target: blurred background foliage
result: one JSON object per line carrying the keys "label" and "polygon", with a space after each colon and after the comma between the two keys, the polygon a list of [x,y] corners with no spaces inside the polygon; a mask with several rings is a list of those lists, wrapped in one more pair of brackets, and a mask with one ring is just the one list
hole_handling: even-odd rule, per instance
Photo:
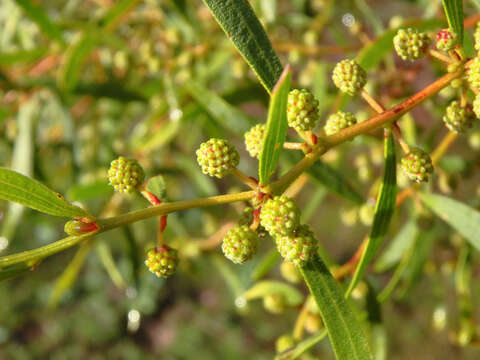
{"label": "blurred background foliage", "polygon": [[[105,177],[110,161],[120,155],[137,157],[149,176],[162,174],[166,185],[166,197],[174,201],[242,190],[242,185],[232,178],[215,181],[201,174],[193,153],[200,143],[211,137],[227,137],[241,153],[240,170],[255,176],[258,163],[245,151],[242,133],[253,124],[265,121],[268,96],[200,0],[75,0],[57,1],[1,0],[0,11],[0,164],[35,178],[89,208],[92,213],[110,216],[147,205],[141,197],[113,195]],[[166,241],[180,250],[180,271],[167,281],[156,278],[143,266],[144,251],[155,242],[156,224],[154,218],[112,232],[48,259],[32,272],[0,284],[0,359],[272,359],[275,339],[292,329],[299,309],[288,309],[282,316],[267,313],[258,299],[244,303],[239,296],[259,278],[282,280],[277,266],[262,274],[264,262],[271,258],[271,242],[265,242],[255,260],[238,267],[223,259],[218,244],[222,233],[238,219],[245,205],[239,204],[170,214]],[[374,285],[386,284],[399,261],[403,267],[393,299],[383,306],[383,330],[388,335],[388,359],[478,359],[477,312],[479,285],[469,280],[478,273],[473,252],[448,226],[424,211],[420,213],[411,199],[395,215],[386,244],[402,230],[405,237],[396,242],[403,250],[375,267],[386,274],[369,278]],[[329,78],[336,60],[353,56],[389,29],[408,21],[439,24],[435,29],[441,28],[444,18],[440,1],[316,0],[251,0],[251,4],[262,21],[283,63],[293,64],[293,86],[311,88],[319,100],[323,118],[334,108],[344,107],[364,120],[373,114],[363,103],[338,96]],[[350,182],[350,195],[336,192],[311,178],[296,197],[332,263],[346,262],[367,233],[381,170],[383,143],[380,132],[358,138],[321,158]],[[389,51],[369,73],[369,90],[388,106],[418,91],[442,73],[442,66],[434,61],[402,62]],[[5,254],[38,247],[63,237],[63,221],[2,201],[0,249]],[[443,159],[432,185],[439,192],[451,194],[475,207],[480,207],[477,169],[479,164],[480,132],[476,130]],[[432,149],[446,131],[440,120],[446,105],[456,94],[449,88],[405,116],[401,123],[407,141]],[[328,341],[322,341],[305,358],[333,359]],[[479,1],[465,1],[466,17],[480,11]],[[287,170],[291,159],[284,155],[280,172]],[[363,301],[365,287],[358,288],[355,301]],[[407,251],[414,241],[417,251]],[[308,293],[303,285],[297,288],[304,294]],[[399,185],[408,186],[400,176]]]}

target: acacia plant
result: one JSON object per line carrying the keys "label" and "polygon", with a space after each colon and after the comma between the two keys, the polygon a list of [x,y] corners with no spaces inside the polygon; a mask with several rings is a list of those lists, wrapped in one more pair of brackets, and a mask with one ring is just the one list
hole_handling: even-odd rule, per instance
{"label": "acacia plant", "polygon": [[[239,80],[250,76],[248,65],[264,88],[248,87],[242,96],[268,100],[268,112],[263,120],[257,112],[255,121],[221,95],[208,89],[205,82],[214,59],[210,59],[197,79],[181,65],[215,50],[216,43],[190,45],[158,63],[151,53],[145,71],[161,73],[162,97],[156,111],[168,115],[157,131],[152,117],[134,129],[136,145],[130,149],[115,139],[107,162],[100,166],[100,176],[116,194],[93,212],[85,200],[96,196],[77,196],[74,204],[32,177],[21,174],[25,169],[0,168],[0,198],[56,217],[70,218],[63,227],[67,237],[33,249],[0,256],[0,276],[2,280],[25,275],[30,271],[41,272],[49,257],[78,245],[79,250],[54,288],[50,303],[57,303],[85,260],[93,243],[103,241],[104,233],[155,218],[156,237],[149,230],[142,261],[152,275],[175,283],[182,274],[175,271],[205,253],[224,253],[224,262],[240,267],[255,262],[248,287],[235,290],[235,305],[240,309],[256,299],[261,299],[266,310],[277,315],[293,308],[298,315],[289,332],[277,334],[276,351],[278,359],[295,359],[306,354],[327,335],[336,359],[385,359],[386,342],[380,316],[382,305],[394,297],[405,296],[421,272],[435,240],[449,232],[457,236],[453,243],[457,288],[462,304],[459,325],[451,339],[458,346],[480,341],[473,319],[470,283],[473,253],[480,249],[479,216],[472,194],[456,191],[472,173],[476,159],[470,159],[468,154],[444,157],[455,142],[470,143],[475,150],[479,148],[477,125],[480,115],[480,81],[480,26],[475,30],[473,42],[468,30],[475,27],[477,14],[465,19],[462,0],[443,0],[443,17],[420,21],[399,19],[390,31],[377,23],[377,40],[356,22],[349,30],[365,44],[358,46],[321,46],[317,38],[306,45],[284,42],[276,32],[273,44],[248,0],[205,0],[197,15],[209,23],[214,34],[213,18],[227,36],[229,49]],[[115,44],[124,40],[110,36],[128,12],[134,12],[139,2],[126,0],[112,6],[96,24],[69,43],[43,9],[27,1],[16,1],[27,15],[59,48],[48,61],[59,61],[57,87],[71,96],[89,90],[81,85],[81,67],[88,54],[100,41]],[[181,217],[174,217],[170,226],[168,216],[194,208],[225,207],[230,204],[240,211],[234,221],[221,213],[209,239],[174,242],[167,230],[181,223]],[[201,183],[208,176],[207,188],[220,180],[225,194],[183,199],[182,191],[169,193],[169,168],[154,173],[156,158],[182,156],[181,162],[191,176],[187,181]],[[352,235],[358,243],[347,261],[339,261],[327,251],[337,238],[330,225],[319,219],[336,212],[347,228],[359,220],[369,228]],[[337,59],[327,71],[312,61],[305,65],[297,58],[330,52]],[[338,209],[335,205],[317,210],[326,190],[353,204]],[[410,84],[420,71],[431,71],[438,77],[410,95]],[[175,136],[189,153],[168,155],[161,146]],[[332,11],[337,1],[311,1],[309,11]],[[112,256],[104,252],[112,278],[122,282]],[[136,193],[146,200],[141,208],[123,212],[125,201],[139,205]],[[426,124],[421,113],[410,112],[423,104],[434,124]],[[85,96],[71,110],[82,111],[93,99]],[[165,57],[178,34],[162,34],[166,39]],[[268,279],[270,272],[278,265],[283,281]],[[356,182],[367,185],[367,200],[358,192]],[[189,2],[176,5],[187,18]],[[110,34],[105,41],[94,37],[97,30]],[[84,187],[84,192],[104,191],[105,187]],[[49,166],[53,176],[62,176],[62,169]],[[215,257],[219,273],[230,274]],[[296,201],[308,187],[308,199]],[[334,92],[335,101],[327,101],[327,91]],[[278,56],[276,50],[289,52],[288,58]],[[6,87],[18,80],[11,73]],[[406,65],[413,69],[414,77],[403,70]],[[193,141],[197,149],[194,153],[186,143]],[[122,79],[122,67],[117,65],[117,77]],[[250,172],[252,165],[258,163],[258,173]],[[126,31],[135,31],[134,21]],[[194,158],[198,164],[193,168],[189,166]],[[239,149],[240,138],[246,148]],[[224,184],[234,183],[236,190]]]}

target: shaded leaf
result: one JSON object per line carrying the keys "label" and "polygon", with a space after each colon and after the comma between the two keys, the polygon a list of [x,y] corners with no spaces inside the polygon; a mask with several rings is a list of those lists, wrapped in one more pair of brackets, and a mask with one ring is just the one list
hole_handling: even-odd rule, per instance
{"label": "shaded leaf", "polygon": [[74,256],[62,273],[55,282],[55,283],[49,297],[48,306],[53,308],[57,306],[59,301],[68,289],[72,287],[88,255],[93,244],[93,240],[89,240],[81,244]]}
{"label": "shaded leaf", "polygon": [[325,265],[317,255],[309,262],[300,268],[309,289],[317,304],[324,324],[329,336],[337,360],[363,360],[372,359],[371,353],[368,347],[367,340],[359,323],[346,301],[343,292]]}
{"label": "shaded leaf", "polygon": [[388,135],[385,139],[385,167],[383,179],[377,200],[372,228],[366,245],[352,280],[346,293],[347,298],[359,282],[371,261],[377,252],[388,229],[395,208],[396,196],[396,167],[395,144],[392,132],[385,130]]}
{"label": "shaded leaf", "polygon": [[263,147],[259,159],[259,176],[260,184],[264,185],[268,184],[270,178],[276,169],[286,136],[287,126],[287,120],[286,111],[288,94],[290,90],[291,73],[289,65],[287,66],[275,87],[272,93],[269,108]]}
{"label": "shaded leaf", "polygon": [[282,66],[263,28],[253,10],[247,0],[204,0],[204,2],[210,10],[219,24],[254,71],[269,93],[272,91],[282,72]]}
{"label": "shaded leaf", "polygon": [[65,201],[62,195],[51,190],[41,183],[14,171],[3,168],[0,168],[0,199],[18,203],[44,213],[56,216],[65,217],[78,218],[91,217],[86,211]]}
{"label": "shaded leaf", "polygon": [[479,230],[480,218],[480,212],[456,200],[440,195],[421,193],[420,197],[424,204],[428,207],[439,217],[450,225],[472,245],[475,249],[480,250],[480,234]]}
{"label": "shaded leaf", "polygon": [[400,231],[391,242],[388,247],[379,257],[375,264],[375,271],[382,272],[390,268],[396,264],[401,259],[404,254],[415,240],[419,230],[416,224],[415,220],[411,219]]}
{"label": "shaded leaf", "polygon": [[44,56],[47,52],[47,48],[38,48],[40,49],[26,50],[22,50],[14,52],[0,53],[0,65],[10,66],[19,64],[32,62],[39,59]]}
{"label": "shaded leaf", "polygon": [[199,83],[194,81],[189,81],[186,85],[187,90],[204,109],[223,127],[237,134],[247,132],[254,123],[257,121],[231,105],[222,98]]}
{"label": "shaded leaf", "polygon": [[31,0],[15,0],[16,3],[22,8],[24,12],[31,20],[37,24],[41,31],[51,39],[57,41],[62,44],[64,43],[61,30],[56,24],[52,23],[49,17],[44,8],[37,4],[33,4]]}
{"label": "shaded leaf", "polygon": [[131,10],[141,1],[139,0],[121,0],[123,1],[118,1],[109,9],[100,22],[100,26],[108,30],[112,30],[118,23],[121,19],[123,17]]}
{"label": "shaded leaf", "polygon": [[21,275],[27,272],[32,270],[32,266],[30,264],[22,263],[23,264],[18,264],[4,268],[0,269],[0,281],[2,281],[10,279]]}
{"label": "shaded leaf", "polygon": [[[340,172],[331,166],[318,159],[307,171],[311,178],[323,186],[331,192],[357,204],[361,204],[365,201],[361,196]],[[300,153],[295,153],[290,151],[285,153],[292,162],[298,162],[301,158]]]}
{"label": "shaded leaf", "polygon": [[146,186],[146,190],[150,192],[156,196],[159,200],[165,200],[166,194],[166,185],[163,176],[159,175],[149,178]]}

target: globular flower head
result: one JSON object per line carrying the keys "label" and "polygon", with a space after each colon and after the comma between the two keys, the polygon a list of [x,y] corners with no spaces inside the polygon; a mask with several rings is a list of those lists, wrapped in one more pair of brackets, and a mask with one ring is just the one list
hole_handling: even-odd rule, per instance
{"label": "globular flower head", "polygon": [[453,50],[457,44],[458,40],[457,34],[449,29],[443,29],[437,33],[436,40],[436,45],[437,49],[444,51],[446,51]]}
{"label": "globular flower head", "polygon": [[277,237],[276,242],[277,248],[285,261],[292,263],[297,266],[301,266],[310,260],[316,252],[317,248],[317,240],[308,225],[301,225],[291,234]]}
{"label": "globular flower head", "polygon": [[419,183],[424,182],[428,182],[430,176],[433,172],[433,166],[432,161],[430,157],[426,152],[419,148],[412,148],[409,153],[402,158],[401,162],[401,166],[404,172],[411,180]]}
{"label": "globular flower head", "polygon": [[151,272],[155,274],[157,277],[161,277],[166,278],[172,275],[176,270],[178,263],[178,251],[164,244],[160,247],[151,249],[147,252],[147,259],[145,260],[145,264]]}
{"label": "globular flower head", "polygon": [[108,177],[110,185],[114,187],[115,191],[130,193],[137,189],[143,183],[145,176],[144,172],[142,168],[136,159],[132,159],[121,157],[117,159],[112,161],[109,168],[108,173]]}
{"label": "globular flower head", "polygon": [[262,150],[263,146],[263,142],[266,128],[265,124],[258,124],[253,127],[247,132],[244,135],[245,142],[246,148],[249,153],[251,157],[258,158]]}
{"label": "globular flower head", "polygon": [[422,58],[425,56],[427,49],[430,43],[430,39],[426,33],[419,33],[416,29],[410,28],[405,29],[399,29],[393,40],[394,46],[397,53],[403,60],[414,60]]}
{"label": "globular flower head", "polygon": [[475,114],[470,106],[461,107],[459,101],[452,101],[448,107],[447,106],[445,117],[444,115],[443,120],[448,128],[452,131],[459,133],[463,133],[472,128],[475,118]]}
{"label": "globular flower head", "polygon": [[319,120],[318,107],[318,101],[311,92],[305,89],[294,89],[289,92],[287,106],[287,115],[288,125],[298,131],[305,131],[312,130],[318,121]]}
{"label": "globular flower head", "polygon": [[285,196],[277,196],[272,199],[267,200],[263,205],[260,214],[260,223],[269,233],[273,237],[281,235],[292,234],[299,224],[300,214],[299,208],[293,200]]}
{"label": "globular flower head", "polygon": [[251,259],[258,249],[258,237],[256,232],[246,225],[241,225],[233,228],[228,231],[223,240],[222,246],[222,250],[225,256],[233,262],[238,264],[242,264]]}
{"label": "globular flower head", "polygon": [[237,151],[227,140],[213,138],[201,144],[196,153],[198,162],[201,167],[204,174],[221,178],[230,173],[239,163],[239,155]]}
{"label": "globular flower head", "polygon": [[284,312],[286,308],[286,301],[285,296],[281,293],[274,293],[276,294],[272,294],[264,296],[263,301],[264,308],[268,311],[274,314],[279,314]]}
{"label": "globular flower head", "polygon": [[366,73],[364,69],[354,60],[345,59],[337,63],[333,71],[332,79],[337,88],[339,88],[343,92],[348,94],[352,96],[359,92],[366,84]]}
{"label": "globular flower head", "polygon": [[480,94],[478,95],[476,95],[474,100],[473,103],[473,109],[474,113],[479,120],[480,118]]}
{"label": "globular flower head", "polygon": [[480,51],[480,22],[477,22],[476,27],[476,29],[474,33],[475,49],[478,51]]}
{"label": "globular flower head", "polygon": [[480,90],[480,56],[479,58],[478,56],[474,58],[467,71],[467,80],[472,88],[476,90]]}
{"label": "globular flower head", "polygon": [[350,112],[345,112],[339,111],[330,115],[328,118],[325,126],[324,127],[325,132],[327,136],[332,135],[344,129],[357,123],[356,117]]}

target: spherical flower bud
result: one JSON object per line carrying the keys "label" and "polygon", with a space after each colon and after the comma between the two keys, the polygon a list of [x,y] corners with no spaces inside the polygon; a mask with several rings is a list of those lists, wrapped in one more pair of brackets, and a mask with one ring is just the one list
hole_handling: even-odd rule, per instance
{"label": "spherical flower bud", "polygon": [[281,235],[292,234],[299,224],[300,212],[295,202],[291,199],[285,196],[277,196],[272,199],[267,200],[262,207],[260,214],[260,223],[269,233],[273,237]]}
{"label": "spherical flower bud", "polygon": [[426,152],[419,148],[412,148],[409,153],[402,158],[401,162],[401,166],[406,175],[413,181],[420,183],[423,182],[428,182],[430,176],[433,172],[433,165],[430,156]]}
{"label": "spherical flower bud", "polygon": [[318,102],[312,93],[305,89],[294,89],[289,92],[287,106],[287,115],[288,125],[298,131],[307,131],[313,129],[319,119],[318,108]]}
{"label": "spherical flower bud", "polygon": [[227,140],[213,138],[201,144],[196,153],[198,162],[201,167],[204,174],[221,178],[230,173],[239,163],[239,155],[237,151]]}
{"label": "spherical flower bud", "polygon": [[298,283],[302,280],[302,276],[294,264],[287,262],[282,262],[281,266],[280,267],[280,271],[283,278],[292,283]]}
{"label": "spherical flower bud", "polygon": [[275,345],[276,351],[277,353],[281,353],[295,346],[295,341],[293,337],[289,334],[286,334],[281,336],[276,340]]}
{"label": "spherical flower bud", "polygon": [[151,272],[155,274],[157,277],[161,277],[166,278],[172,275],[176,270],[178,263],[178,251],[164,244],[160,248],[156,248],[150,249],[147,253],[147,259],[145,260],[145,264]]}
{"label": "spherical flower bud", "polygon": [[262,150],[263,146],[263,142],[266,128],[265,124],[258,124],[253,127],[247,132],[244,135],[245,142],[246,148],[249,153],[251,157],[258,158]]}
{"label": "spherical flower bud", "polygon": [[459,101],[452,101],[448,107],[447,106],[445,117],[444,115],[443,120],[448,128],[452,131],[459,133],[464,133],[469,129],[473,127],[473,123],[475,119],[475,115],[470,106],[461,107]]}
{"label": "spherical flower bud", "polygon": [[233,228],[228,231],[223,240],[222,246],[222,250],[224,254],[228,259],[237,264],[242,264],[253,257],[256,253],[258,248],[258,237],[255,231],[246,225],[241,225]]}
{"label": "spherical flower bud", "polygon": [[112,161],[109,168],[108,173],[108,177],[110,185],[114,187],[115,191],[130,193],[137,189],[143,183],[145,176],[144,172],[142,168],[136,159],[131,159],[120,157],[117,159]]}
{"label": "spherical flower bud", "polygon": [[328,118],[325,126],[324,127],[325,132],[327,136],[332,135],[348,127],[356,124],[357,120],[355,116],[349,112],[345,112],[339,111],[330,115]]}
{"label": "spherical flower bud", "polygon": [[457,34],[449,29],[443,29],[437,33],[436,40],[436,46],[438,50],[446,51],[453,50],[457,44],[458,39]]}
{"label": "spherical flower bud", "polygon": [[336,64],[335,69],[334,67],[332,78],[335,85],[343,92],[348,94],[352,96],[359,92],[366,84],[366,72],[355,60],[351,60],[345,59]]}
{"label": "spherical flower bud", "polygon": [[467,71],[467,80],[472,88],[476,90],[480,90],[480,56],[479,58],[478,56],[474,58]]}
{"label": "spherical flower bud", "polygon": [[393,39],[394,46],[397,53],[403,60],[414,60],[422,58],[425,56],[427,49],[430,43],[430,39],[426,33],[419,33],[416,29],[409,28],[405,29],[400,29],[397,33]]}
{"label": "spherical flower bud", "polygon": [[322,320],[320,316],[321,315],[315,315],[310,313],[305,317],[304,327],[307,332],[311,334],[318,332],[322,327]]}
{"label": "spherical flower bud", "polygon": [[263,299],[263,304],[265,309],[270,312],[274,314],[280,314],[284,312],[286,308],[286,301],[285,296],[281,293],[275,293],[277,294],[266,295]]}
{"label": "spherical flower bud", "polygon": [[276,237],[276,242],[277,248],[285,261],[292,263],[297,266],[302,266],[312,258],[317,249],[317,241],[314,236],[308,225],[302,225],[297,228],[293,234]]}
{"label": "spherical flower bud", "polygon": [[359,217],[361,222],[366,226],[371,226],[373,222],[375,213],[375,203],[373,202],[366,202],[366,203],[362,205],[359,209]]}

